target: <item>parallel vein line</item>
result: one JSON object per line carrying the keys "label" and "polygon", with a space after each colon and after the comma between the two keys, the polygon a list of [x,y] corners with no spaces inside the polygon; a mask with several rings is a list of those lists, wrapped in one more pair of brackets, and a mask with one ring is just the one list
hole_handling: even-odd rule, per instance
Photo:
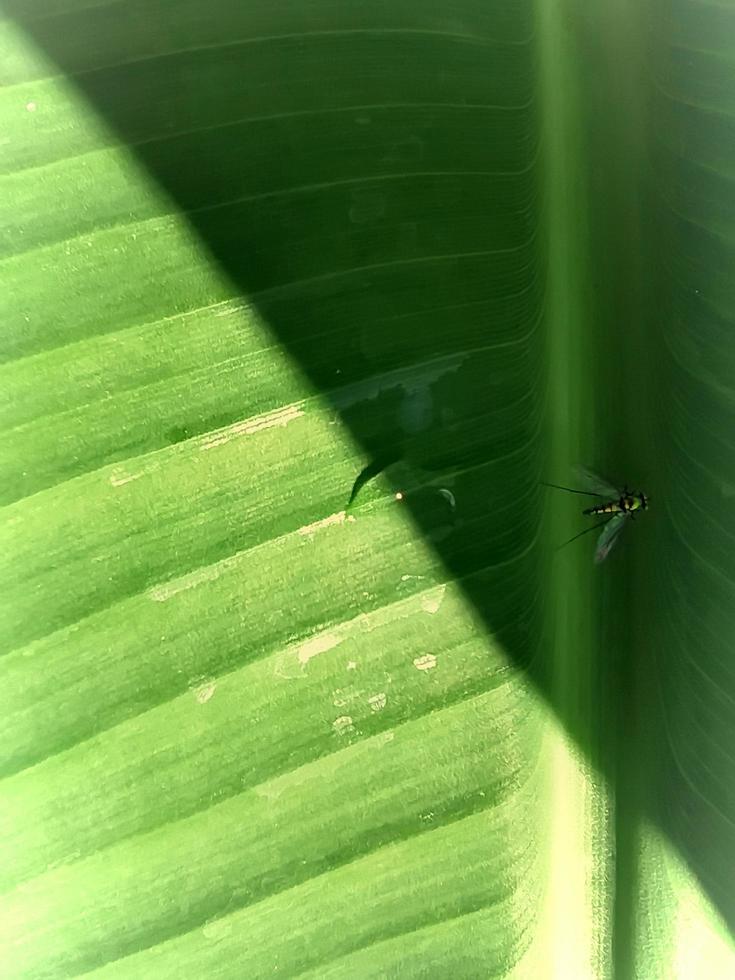
{"label": "parallel vein line", "polygon": [[265,122],[372,111],[445,109],[461,111],[473,111],[522,112],[528,110],[535,102],[533,96],[525,102],[514,105],[501,105],[490,103],[416,102],[404,103],[400,102],[357,104],[348,106],[295,110],[284,112],[241,117],[221,122],[168,132],[160,132],[148,137],[130,141],[121,139],[78,153],[66,155],[47,162],[16,168],[0,173],[4,176],[22,174],[95,155],[125,149],[135,151],[140,147],[177,141],[183,137],[217,131],[229,128]]}
{"label": "parallel vein line", "polygon": [[[349,29],[295,32],[260,36],[189,46],[85,68],[78,71],[64,72],[39,78],[34,81],[44,81],[54,79],[83,79],[89,76],[124,68],[128,68],[180,57],[184,55],[223,51],[255,46],[284,43],[294,41],[365,37],[369,38],[398,37],[453,41],[482,48],[527,47],[535,40],[533,36],[517,41],[501,41],[477,35],[405,28],[355,28]],[[9,89],[20,86],[27,87],[28,82],[21,82],[5,87]]]}
{"label": "parallel vein line", "polygon": [[235,205],[251,204],[272,199],[281,199],[339,188],[383,183],[437,178],[496,178],[519,177],[531,171],[536,165],[537,152],[530,163],[519,171],[409,171],[341,179],[295,186],[249,195],[245,195],[194,208],[178,208],[172,203],[171,210],[159,212],[146,218],[114,222],[47,243],[38,244],[26,250],[6,253],[0,257],[0,268],[5,262],[14,261],[41,252],[84,241],[93,240],[96,236],[124,232],[128,229],[137,228],[143,230],[148,226],[154,226],[158,223],[173,222],[231,208]]}

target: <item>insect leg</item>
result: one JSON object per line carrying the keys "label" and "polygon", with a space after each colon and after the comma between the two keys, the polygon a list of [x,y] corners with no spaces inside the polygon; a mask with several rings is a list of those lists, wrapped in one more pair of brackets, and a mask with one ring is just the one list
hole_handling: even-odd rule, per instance
{"label": "insect leg", "polygon": [[583,530],[566,541],[554,550],[559,550],[578,538],[607,524],[617,515],[612,515],[604,520]]}

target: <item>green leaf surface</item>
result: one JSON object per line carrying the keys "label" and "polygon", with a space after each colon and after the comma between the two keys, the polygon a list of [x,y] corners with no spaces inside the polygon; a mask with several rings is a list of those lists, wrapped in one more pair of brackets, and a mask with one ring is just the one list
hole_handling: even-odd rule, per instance
{"label": "green leaf surface", "polygon": [[[595,977],[732,977],[735,675],[729,664],[735,605],[732,289],[735,84],[735,9],[685,0],[626,1],[602,11],[575,1],[350,2],[5,0],[0,28],[0,594],[0,944],[6,977]],[[556,545],[581,529],[576,499],[546,498],[539,479],[568,483],[577,461],[647,489],[653,500],[602,569],[592,569],[590,537],[556,553]],[[377,473],[346,506],[360,471]]]}

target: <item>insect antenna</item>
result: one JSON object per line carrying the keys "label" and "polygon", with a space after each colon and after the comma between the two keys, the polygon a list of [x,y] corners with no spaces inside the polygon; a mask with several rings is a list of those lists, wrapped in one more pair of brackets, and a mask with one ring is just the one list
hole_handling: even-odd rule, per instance
{"label": "insect antenna", "polygon": [[605,525],[613,518],[610,517],[605,520],[586,528],[569,539],[560,545],[554,550],[558,551],[559,550],[580,537]]}
{"label": "insect antenna", "polygon": [[542,481],[539,481],[541,485],[558,489],[577,494],[588,496],[594,496],[602,499],[606,499],[603,494],[587,490],[581,490]]}

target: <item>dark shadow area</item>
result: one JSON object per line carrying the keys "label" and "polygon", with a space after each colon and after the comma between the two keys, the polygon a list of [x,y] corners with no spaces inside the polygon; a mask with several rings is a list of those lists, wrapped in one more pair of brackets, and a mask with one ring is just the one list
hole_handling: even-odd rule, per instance
{"label": "dark shadow area", "polygon": [[[318,4],[214,3],[112,3],[69,14],[50,15],[28,3],[7,4],[12,17],[73,82],[176,205],[241,295],[253,303],[289,356],[333,406],[372,463],[404,497],[417,526],[514,662],[531,677],[583,750],[590,753],[589,732],[555,702],[544,634],[543,584],[537,542],[545,424],[542,204],[538,184],[539,123],[535,115],[536,58],[531,2]],[[684,849],[691,867],[734,930],[735,910],[718,862],[723,849],[704,837]],[[157,434],[161,447],[242,419],[242,403],[230,397],[206,415],[186,412]],[[638,790],[629,796],[638,818],[654,817],[664,834],[681,843],[675,828],[698,804],[684,786],[675,811],[639,806]],[[595,747],[620,800],[627,794],[614,758]],[[347,483],[341,494],[344,508],[353,487]],[[119,223],[140,219],[128,213],[116,216]],[[360,506],[366,483],[351,506]]]}
{"label": "dark shadow area", "polygon": [[730,86],[704,91],[701,84],[721,65],[714,45],[693,56],[682,48],[701,33],[712,37],[725,29],[721,12],[686,1],[678,5],[634,5],[598,10],[579,3],[578,33],[581,77],[590,79],[586,100],[591,225],[595,229],[593,267],[598,270],[600,350],[611,348],[595,367],[600,404],[614,422],[604,427],[607,454],[622,463],[621,471],[640,473],[654,499],[647,547],[623,555],[613,603],[602,603],[600,619],[607,649],[616,661],[608,679],[609,720],[617,729],[616,757],[607,767],[616,787],[616,895],[615,950],[621,976],[635,976],[636,886],[646,859],[640,845],[640,816],[659,829],[699,881],[731,931],[735,930],[735,894],[729,869],[735,868],[735,764],[730,748],[735,730],[735,678],[721,637],[733,635],[732,558],[721,545],[732,535],[732,510],[721,489],[731,482],[735,456],[721,439],[732,427],[732,409],[718,395],[714,371],[697,372],[699,361],[730,363],[733,346],[723,331],[722,281],[732,265],[732,247],[711,211],[725,209],[728,195],[717,167],[698,167],[693,160],[731,160],[731,122],[712,108],[720,100],[732,106],[733,69],[718,77]]}

